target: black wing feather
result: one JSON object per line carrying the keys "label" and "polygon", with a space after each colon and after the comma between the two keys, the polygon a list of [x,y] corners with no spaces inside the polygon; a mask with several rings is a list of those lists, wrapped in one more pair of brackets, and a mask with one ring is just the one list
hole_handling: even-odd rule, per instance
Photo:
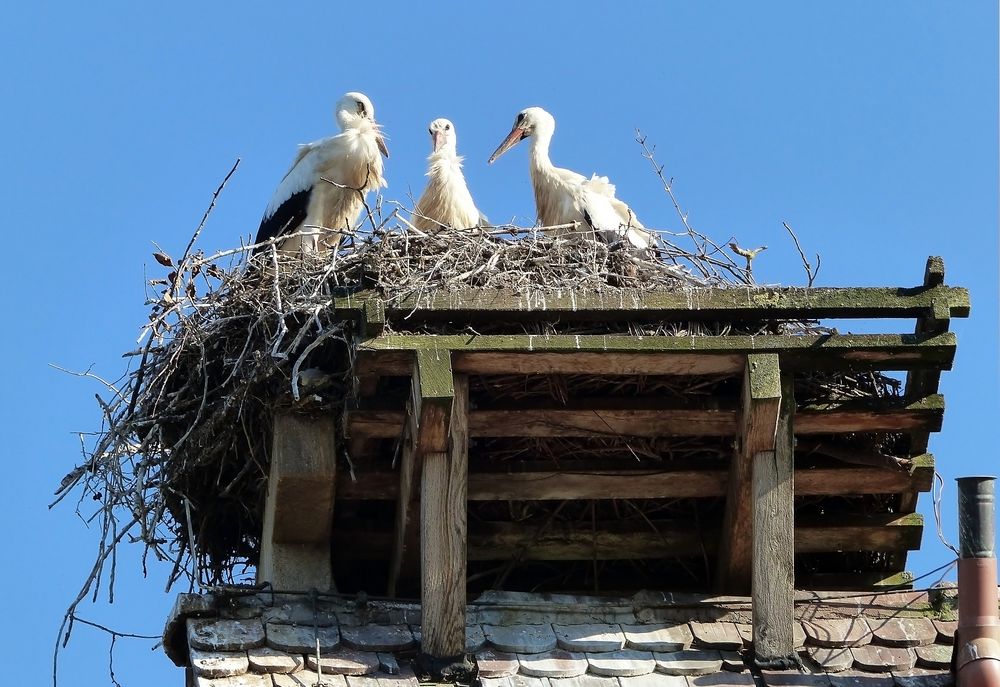
{"label": "black wing feather", "polygon": [[[273,213],[262,218],[254,243],[259,243],[285,234],[294,233],[306,218],[312,189],[308,188],[293,194],[278,207]],[[258,247],[254,252],[260,251]]]}

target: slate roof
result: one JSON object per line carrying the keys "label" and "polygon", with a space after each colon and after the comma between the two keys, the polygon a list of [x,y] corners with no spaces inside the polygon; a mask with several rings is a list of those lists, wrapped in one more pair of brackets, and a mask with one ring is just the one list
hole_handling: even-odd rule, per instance
{"label": "slate roof", "polygon": [[[802,670],[774,671],[752,669],[749,598],[643,593],[625,599],[490,592],[468,605],[466,641],[475,669],[471,682],[486,687],[695,687],[710,686],[937,687],[953,684],[949,669],[955,624],[920,591],[888,594],[798,593],[795,633]],[[188,685],[200,687],[283,687],[325,685],[337,687],[415,687],[421,682],[410,663],[418,654],[420,635],[420,605],[325,595],[254,593],[222,591],[212,594],[181,594],[164,631],[164,649],[176,664],[187,667]]]}

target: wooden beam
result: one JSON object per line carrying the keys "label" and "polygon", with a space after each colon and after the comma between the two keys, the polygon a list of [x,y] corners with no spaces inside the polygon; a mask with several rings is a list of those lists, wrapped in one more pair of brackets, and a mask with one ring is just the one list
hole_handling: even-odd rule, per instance
{"label": "wooden beam", "polygon": [[[728,470],[698,469],[650,469],[643,470],[589,470],[584,473],[555,471],[471,473],[469,477],[469,501],[510,500],[629,499],[666,498],[715,498],[727,493]],[[881,467],[807,468],[795,470],[796,494],[808,496],[890,494],[911,490],[922,492],[930,491],[934,472],[933,456],[927,454],[914,458],[911,472]],[[393,500],[397,498],[400,479],[392,472],[366,472],[358,465],[357,482],[343,475],[338,482],[337,495],[340,500]]]}
{"label": "wooden beam", "polygon": [[332,414],[310,417],[285,413],[274,416],[271,458],[257,578],[258,583],[269,582],[274,589],[329,591],[332,587],[330,546],[336,479],[335,420]]}
{"label": "wooden beam", "polygon": [[422,625],[421,648],[424,653],[437,658],[459,657],[465,653],[465,614],[468,466],[468,378],[457,376],[454,380],[454,402],[451,409],[449,447],[447,452],[429,452],[424,456],[421,508],[421,573]]}
{"label": "wooden beam", "polygon": [[773,452],[781,397],[781,387],[779,361],[777,354],[752,354],[747,357],[743,381],[738,443],[734,452],[729,473],[726,508],[718,552],[715,584],[718,591],[735,594],[749,593],[752,564],[753,518],[752,500],[753,464],[756,455],[761,452]]}
{"label": "wooden beam", "polygon": [[796,658],[793,628],[794,614],[794,478],[794,434],[793,427],[795,410],[794,387],[791,374],[783,371],[781,378],[781,401],[774,450],[755,453],[753,462],[753,543],[752,588],[753,644],[755,661],[761,666],[776,667],[792,667]]}
{"label": "wooden beam", "polygon": [[[448,449],[448,429],[454,396],[450,356],[447,351],[423,351],[415,353],[409,409],[405,414],[406,426],[402,439],[399,496],[397,500],[396,535],[390,566],[387,591],[389,596],[394,596],[399,578],[416,558],[414,552],[406,546],[412,539],[411,528],[415,526],[416,510],[419,503],[420,484],[425,456],[432,453],[442,453]],[[365,438],[377,438],[372,436],[352,435],[351,442]]]}
{"label": "wooden beam", "polygon": [[[468,533],[468,559],[476,561],[508,560],[514,558],[525,560],[595,560],[661,559],[705,555],[704,544],[719,535],[719,523],[700,523],[683,520],[652,520],[635,530],[621,521],[589,523],[581,530],[568,523],[551,523],[537,529],[522,523],[477,521]],[[857,551],[889,552],[919,549],[923,525],[920,515],[899,516],[892,513],[868,516],[843,516],[820,519],[797,525],[795,529],[795,552],[802,553]],[[342,530],[335,533],[334,542],[350,559],[371,560],[386,556],[391,532],[364,529],[356,531]]]}
{"label": "wooden beam", "polygon": [[[609,293],[580,294],[571,292],[526,294],[496,289],[465,289],[460,292],[427,293],[386,303],[386,318],[429,319],[471,319],[488,317],[492,320],[506,316],[520,320],[553,318],[595,321],[604,318],[621,319],[623,310],[633,320],[728,320],[867,318],[909,318],[924,315],[933,299],[945,297],[953,318],[968,316],[969,292],[964,288],[938,286],[934,288],[871,287],[813,288],[734,287],[651,291],[628,290]],[[364,301],[379,295],[364,292],[335,300],[335,306],[341,310],[359,309]]]}
{"label": "wooden beam", "polygon": [[[751,353],[781,353],[783,366],[789,369],[907,370],[928,367],[951,369],[957,340],[951,332],[938,335],[924,336],[914,334],[810,335],[645,336],[637,337],[626,335],[435,335],[385,335],[359,343],[359,361],[377,351],[446,350],[454,352],[461,365],[455,371],[470,374],[505,374],[512,354],[518,355],[599,353],[603,355],[622,354],[636,355],[669,354],[695,357],[709,355],[745,355]],[[382,374],[404,374],[398,357],[389,358]],[[548,360],[553,364],[577,371],[569,361]],[[693,366],[710,364],[693,360],[689,365]],[[379,366],[379,362],[365,362],[370,368]],[[547,372],[547,368],[537,367],[535,372]]]}
{"label": "wooden beam", "polygon": [[[470,437],[597,437],[736,436],[738,432],[738,411],[716,400],[700,408],[691,402],[681,405],[661,403],[659,408],[622,408],[606,407],[578,408],[482,409],[471,411],[469,421]],[[938,431],[945,411],[943,397],[934,395],[914,401],[899,399],[853,399],[841,402],[806,406],[800,409],[796,430],[800,435],[887,431]],[[348,411],[347,425],[350,438],[392,438],[399,435],[406,414],[401,411],[373,410]],[[623,405],[610,399],[606,405]],[[653,405],[655,401],[647,400],[645,405]]]}

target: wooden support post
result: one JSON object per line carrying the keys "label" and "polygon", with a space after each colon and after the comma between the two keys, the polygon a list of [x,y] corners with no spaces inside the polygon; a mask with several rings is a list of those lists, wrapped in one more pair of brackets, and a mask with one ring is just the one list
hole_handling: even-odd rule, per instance
{"label": "wooden support post", "polygon": [[278,590],[332,590],[330,546],[336,477],[335,420],[331,414],[313,418],[290,414],[281,414],[274,417],[271,461],[257,578],[258,583],[268,582]]}
{"label": "wooden support post", "polygon": [[420,482],[423,470],[423,461],[429,453],[445,453],[448,447],[448,429],[454,396],[450,352],[446,350],[420,350],[415,353],[410,398],[401,441],[400,484],[396,516],[396,533],[391,558],[387,594],[394,597],[400,576],[416,558],[413,551],[407,551],[407,542],[412,540],[420,492]]}
{"label": "wooden support post", "polygon": [[465,654],[466,564],[467,552],[468,432],[468,378],[463,376],[454,379],[454,401],[451,414],[448,452],[429,452],[424,456],[421,507],[422,651],[436,658],[453,658]]}
{"label": "wooden support post", "polygon": [[793,495],[794,451],[793,418],[795,407],[793,381],[789,372],[781,374],[781,396],[774,451],[759,452],[753,456],[753,553],[752,576],[753,638],[755,659],[761,667],[790,667],[795,662],[795,644],[793,632],[794,606],[794,522]]}
{"label": "wooden support post", "polygon": [[718,591],[733,594],[745,594],[750,590],[754,515],[752,506],[753,463],[758,453],[774,451],[781,392],[779,361],[777,354],[751,354],[746,357],[739,425],[739,440],[733,455],[728,478],[726,507],[720,541],[715,583]]}

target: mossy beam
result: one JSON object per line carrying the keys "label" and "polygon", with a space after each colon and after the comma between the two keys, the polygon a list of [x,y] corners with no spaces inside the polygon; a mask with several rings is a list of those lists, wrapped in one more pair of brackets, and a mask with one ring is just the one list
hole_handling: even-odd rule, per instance
{"label": "mossy beam", "polygon": [[[462,356],[461,371],[471,373],[491,373],[476,369],[476,353],[599,353],[714,355],[721,354],[776,353],[781,355],[782,365],[792,369],[811,369],[904,370],[926,368],[951,369],[957,343],[954,334],[946,332],[938,335],[897,334],[839,335],[760,335],[681,337],[661,336],[585,335],[386,335],[361,342],[359,352],[416,350],[451,351]],[[490,356],[483,356],[482,360],[488,362]]]}
{"label": "mossy beam", "polygon": [[[501,314],[524,316],[531,313],[547,317],[557,312],[562,318],[591,319],[602,316],[619,318],[628,313],[628,319],[760,319],[911,318],[931,315],[934,299],[945,303],[951,317],[968,317],[970,305],[968,290],[940,285],[911,287],[788,288],[744,287],[681,289],[657,291],[617,291],[613,293],[578,294],[569,290],[557,293],[520,293],[508,291],[467,289],[454,292],[439,292],[385,302],[387,317],[457,317],[462,319]],[[370,292],[361,292],[335,300],[335,307],[346,310],[357,309],[364,300],[380,297]]]}

